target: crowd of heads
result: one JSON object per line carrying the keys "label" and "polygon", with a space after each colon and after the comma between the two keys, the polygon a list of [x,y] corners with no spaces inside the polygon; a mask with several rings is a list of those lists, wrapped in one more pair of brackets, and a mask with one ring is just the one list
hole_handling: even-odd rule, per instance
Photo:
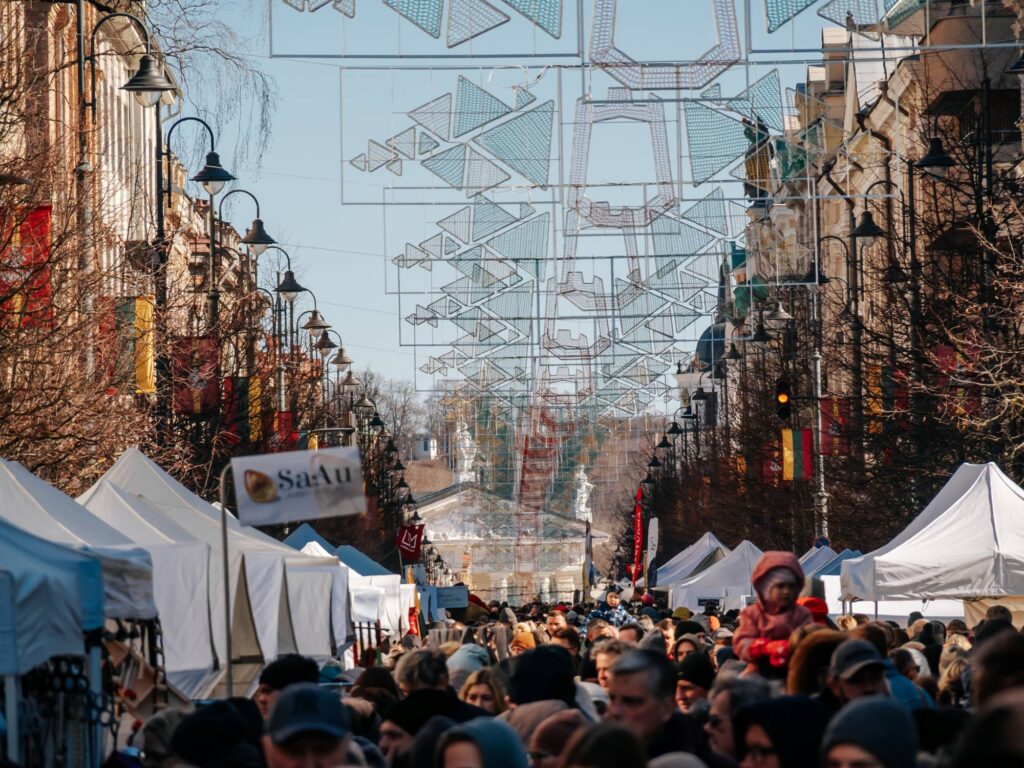
{"label": "crowd of heads", "polygon": [[918,614],[900,622],[875,620],[863,614],[830,615],[790,553],[767,553],[753,574],[758,601],[741,610],[720,611],[716,600],[691,610],[660,607],[652,594],[607,592],[596,604],[473,604],[446,622],[379,648],[361,650],[357,666],[326,686],[316,662],[299,656],[282,657],[264,668],[253,697],[212,701],[190,713],[163,711],[142,727],[144,766],[230,766],[278,768],[353,766],[368,768],[658,768],[883,768],[1024,766],[1024,640],[1004,605],[992,605],[980,623],[926,620]]}

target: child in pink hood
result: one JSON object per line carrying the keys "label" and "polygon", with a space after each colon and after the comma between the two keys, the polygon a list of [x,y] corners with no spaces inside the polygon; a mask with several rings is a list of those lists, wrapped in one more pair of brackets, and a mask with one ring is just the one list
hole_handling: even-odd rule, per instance
{"label": "child in pink hood", "polygon": [[814,621],[810,611],[796,602],[804,583],[804,574],[796,557],[790,552],[770,551],[764,553],[752,573],[751,580],[758,597],[758,603],[745,608],[739,618],[739,626],[733,637],[733,649],[739,658],[752,663],[768,655],[772,655],[772,666],[778,666],[776,659],[781,657],[783,665],[786,648],[775,641],[786,641],[794,629]]}

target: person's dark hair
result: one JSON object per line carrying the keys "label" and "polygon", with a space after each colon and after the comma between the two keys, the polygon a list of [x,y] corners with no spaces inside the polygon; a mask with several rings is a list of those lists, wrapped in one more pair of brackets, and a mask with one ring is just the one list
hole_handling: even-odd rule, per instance
{"label": "person's dark hair", "polygon": [[612,675],[627,675],[643,673],[647,676],[647,686],[650,694],[660,699],[673,698],[675,694],[677,673],[676,666],[662,654],[646,650],[635,650],[621,656],[612,667]]}
{"label": "person's dark hair", "polygon": [[569,740],[563,750],[559,766],[563,768],[628,768],[645,765],[647,761],[645,750],[639,739],[631,730],[616,724],[604,723],[592,728],[580,728]]}
{"label": "person's dark hair", "polygon": [[1013,619],[1011,610],[1002,604],[996,604],[991,606],[986,610],[985,619],[987,621],[995,619],[1001,619],[1011,623]]}
{"label": "person's dark hair", "polygon": [[372,687],[366,688],[357,685],[350,689],[347,697],[364,699],[371,703],[382,720],[387,719],[388,714],[398,701],[398,697],[385,689]]}
{"label": "person's dark hair", "polygon": [[570,626],[565,628],[557,630],[553,633],[553,639],[564,640],[568,642],[574,649],[579,650],[582,644],[582,640],[578,631],[573,627]]}
{"label": "person's dark hair", "polygon": [[634,630],[637,634],[638,643],[645,636],[645,629],[637,623],[631,622],[621,626],[619,629],[620,637],[623,630]]}
{"label": "person's dark hair", "polygon": [[999,618],[984,621],[975,633],[973,649],[979,650],[981,646],[1004,634],[1012,633],[1016,634],[1016,630],[1011,622]]}
{"label": "person's dark hair", "polygon": [[356,679],[354,685],[364,688],[380,688],[385,690],[397,698],[399,695],[399,690],[394,678],[390,671],[382,667],[371,667],[364,670]]}
{"label": "person's dark hair", "polygon": [[878,626],[869,622],[867,622],[854,627],[848,634],[849,638],[865,640],[873,645],[883,658],[887,656],[888,650],[888,642],[884,631]]}
{"label": "person's dark hair", "polygon": [[399,686],[414,687],[418,684],[430,688],[437,688],[442,682],[448,679],[447,658],[442,651],[431,649],[417,649],[407,653],[400,658],[394,670],[394,679]]}
{"label": "person's dark hair", "polygon": [[975,718],[967,727],[960,739],[949,768],[976,768],[980,766],[1000,766],[1000,768],[1024,768],[1024,719],[1019,706],[997,706]]}
{"label": "person's dark hair", "polygon": [[858,626],[869,623],[870,619],[867,615],[859,613],[853,614],[853,618]]}
{"label": "person's dark hair", "polygon": [[902,648],[898,648],[893,650],[889,653],[889,657],[893,663],[896,669],[901,675],[908,676],[908,671],[916,665],[914,657],[908,650]]}
{"label": "person's dark hair", "polygon": [[319,683],[319,669],[317,664],[313,659],[305,657],[299,654],[287,654],[276,659],[266,666],[261,673],[259,680],[260,685],[266,685],[275,690],[282,690],[290,685],[307,682],[314,683]]}
{"label": "person's dark hair", "polygon": [[1006,632],[987,642],[978,654],[974,666],[974,671],[971,685],[972,697],[976,708],[983,709],[990,699],[998,693],[1007,689],[1024,685],[1024,637],[1018,634]]}
{"label": "person's dark hair", "polygon": [[570,653],[565,649],[556,645],[543,645],[537,648],[524,653],[514,659],[509,684],[509,698],[514,704],[521,705],[537,701],[553,699],[563,701],[571,707],[575,699],[574,669]]}
{"label": "person's dark hair", "polygon": [[[729,695],[727,712],[730,719],[734,719],[740,711],[770,699],[772,694],[771,684],[765,679],[755,675],[744,678],[734,676],[717,680],[712,689],[711,696],[712,700],[719,695],[725,693]],[[742,737],[746,734],[738,734],[734,729],[734,753],[739,754],[742,750]]]}

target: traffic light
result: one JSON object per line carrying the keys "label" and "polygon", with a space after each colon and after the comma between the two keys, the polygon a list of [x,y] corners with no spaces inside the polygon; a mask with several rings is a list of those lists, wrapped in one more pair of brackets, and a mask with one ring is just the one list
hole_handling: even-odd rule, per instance
{"label": "traffic light", "polygon": [[787,420],[790,418],[792,409],[792,393],[790,383],[785,379],[779,379],[776,383],[776,390],[775,399],[777,416],[782,420]]}

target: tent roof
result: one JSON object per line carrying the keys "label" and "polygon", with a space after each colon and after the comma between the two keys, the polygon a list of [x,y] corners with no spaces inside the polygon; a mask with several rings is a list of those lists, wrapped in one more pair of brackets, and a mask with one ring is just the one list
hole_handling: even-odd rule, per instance
{"label": "tent roof", "polygon": [[843,598],[867,600],[998,597],[1024,595],[1024,492],[993,463],[961,465],[932,501],[904,530],[885,546],[866,555],[848,560],[840,566]]}
{"label": "tent roof", "polygon": [[74,500],[34,475],[19,463],[0,458],[0,518],[38,538],[79,549],[100,561],[103,575],[103,602],[105,615],[112,618],[150,619],[157,615],[152,583],[152,562],[148,553],[135,547],[130,539],[90,513]]}
{"label": "tent roof", "polygon": [[12,525],[0,522],[0,676],[22,675],[55,655],[84,655],[84,629],[98,629],[103,624],[102,577],[99,561],[83,553],[39,539]]}
{"label": "tent roof", "polygon": [[303,523],[284,539],[283,543],[297,550],[304,551],[305,546],[311,542],[315,542],[332,557],[336,548],[316,531],[309,523]]}
{"label": "tent roof", "polygon": [[697,569],[711,554],[720,549],[727,555],[730,550],[721,543],[713,533],[707,532],[695,542],[678,553],[664,564],[657,567],[657,588],[664,588],[688,578],[696,573]]}
{"label": "tent roof", "polygon": [[853,558],[860,557],[863,553],[859,550],[845,549],[823,567],[819,569],[815,575],[818,577],[831,576],[838,576],[840,572],[842,562]]}
{"label": "tent roof", "polygon": [[718,597],[748,595],[753,593],[750,577],[757,562],[763,554],[761,550],[745,539],[723,559],[701,572],[671,587],[671,603],[676,607],[692,602],[696,605],[696,600],[702,597],[714,598]]}
{"label": "tent roof", "polygon": [[800,563],[806,577],[810,577],[816,575],[819,570],[834,560],[837,554],[830,546],[827,545],[819,547],[808,553],[801,559]]}
{"label": "tent roof", "polygon": [[394,575],[384,567],[351,545],[341,545],[336,550],[338,559],[358,575],[363,576],[385,576]]}

